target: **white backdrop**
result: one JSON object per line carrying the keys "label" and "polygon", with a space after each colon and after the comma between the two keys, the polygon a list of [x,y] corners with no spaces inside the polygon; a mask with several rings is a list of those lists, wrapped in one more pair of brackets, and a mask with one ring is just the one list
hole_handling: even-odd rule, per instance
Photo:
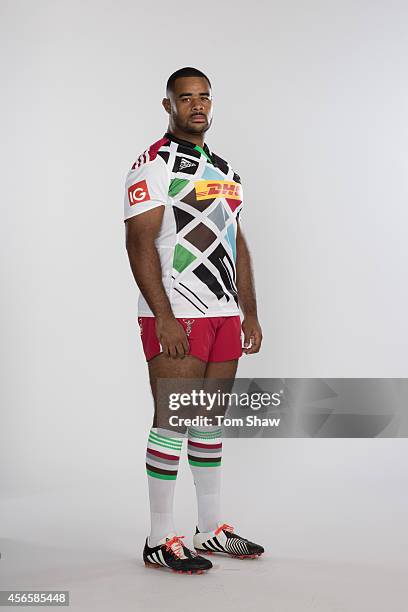
{"label": "white backdrop", "polygon": [[[1,480],[6,538],[22,532],[27,541],[37,538],[26,513],[43,499],[78,499],[80,490],[93,500],[93,487],[101,487],[104,510],[118,507],[110,492],[127,490],[126,524],[139,535],[134,555],[147,529],[147,502],[143,461],[152,408],[136,318],[137,291],[127,262],[122,215],[123,184],[127,170],[140,153],[163,134],[168,124],[161,103],[168,74],[188,64],[207,72],[214,86],[214,122],[207,138],[210,148],[230,161],[242,178],[246,197],[243,224],[253,256],[264,344],[261,354],[241,359],[240,377],[407,377],[407,166],[407,4],[401,1],[222,2],[188,3],[118,1],[1,1],[2,73],[2,250],[1,433]],[[266,440],[259,444],[246,440],[247,457],[237,441],[226,441],[225,491],[233,494],[231,481],[239,468],[256,503],[256,510],[244,496],[224,501],[234,520],[248,528],[256,522],[256,536],[270,539],[276,554],[407,562],[406,486],[408,450],[406,440]],[[189,470],[183,467],[177,496],[180,518],[195,522]],[[346,521],[343,510],[352,504],[348,545],[344,544]],[[57,505],[54,521],[73,514]],[[393,533],[386,530],[393,507]],[[296,499],[282,492],[297,489]]]}

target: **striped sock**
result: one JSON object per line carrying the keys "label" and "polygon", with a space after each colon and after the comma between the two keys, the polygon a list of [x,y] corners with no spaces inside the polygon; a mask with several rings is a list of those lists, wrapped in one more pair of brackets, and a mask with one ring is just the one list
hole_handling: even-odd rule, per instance
{"label": "striped sock", "polygon": [[190,427],[188,430],[188,459],[192,473],[196,490],[198,514],[198,521],[197,525],[200,532],[207,532],[212,531],[218,527],[220,507],[221,463],[222,450],[221,429],[214,427],[200,428]]}
{"label": "striped sock", "polygon": [[182,444],[182,439],[158,434],[157,428],[152,428],[149,434],[146,455],[146,468],[149,492],[151,523],[151,530],[149,540],[149,546],[155,546],[164,537],[171,532],[175,532],[173,518],[173,507],[174,493]]}

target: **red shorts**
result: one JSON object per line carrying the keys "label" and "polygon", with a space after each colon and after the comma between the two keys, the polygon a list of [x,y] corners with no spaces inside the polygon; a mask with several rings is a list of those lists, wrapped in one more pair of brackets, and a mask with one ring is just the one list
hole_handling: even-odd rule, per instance
{"label": "red shorts", "polygon": [[[192,318],[177,318],[186,331],[190,349],[188,354],[196,357],[206,362],[220,362],[237,359],[242,356],[241,328],[240,315],[235,316]],[[155,317],[138,317],[140,332],[144,351],[147,362],[163,351],[156,335],[155,324]]]}

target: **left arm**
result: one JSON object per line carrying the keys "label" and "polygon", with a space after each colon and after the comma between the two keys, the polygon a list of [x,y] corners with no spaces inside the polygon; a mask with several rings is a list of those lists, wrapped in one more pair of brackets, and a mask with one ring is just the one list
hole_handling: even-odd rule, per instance
{"label": "left arm", "polygon": [[244,353],[251,354],[259,352],[262,341],[262,331],[258,319],[256,298],[251,259],[248,247],[238,221],[237,226],[236,246],[237,250],[236,269],[237,279],[238,301],[244,315],[242,323],[242,330],[244,334]]}

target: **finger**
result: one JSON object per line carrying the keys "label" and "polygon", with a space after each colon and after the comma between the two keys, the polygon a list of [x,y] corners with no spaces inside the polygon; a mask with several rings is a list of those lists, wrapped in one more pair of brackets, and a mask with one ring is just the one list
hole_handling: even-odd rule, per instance
{"label": "finger", "polygon": [[182,342],[178,342],[180,343],[177,343],[176,347],[178,355],[176,355],[180,358],[184,358],[185,357],[185,353],[184,346]]}
{"label": "finger", "polygon": [[253,343],[254,339],[253,332],[251,329],[251,331],[246,333],[244,337],[244,351],[247,352],[250,348]]}
{"label": "finger", "polygon": [[164,355],[169,356],[169,350],[168,346],[165,342],[161,341],[159,341],[160,345],[161,351]]}
{"label": "finger", "polygon": [[243,345],[245,349],[249,348],[251,335],[249,334],[251,333],[243,332],[244,334],[244,343]]}
{"label": "finger", "polygon": [[177,352],[176,345],[172,343],[170,344],[169,345],[169,353],[171,358],[176,359],[177,357]]}
{"label": "finger", "polygon": [[182,338],[180,342],[183,347],[184,355],[186,355],[190,352],[189,351],[190,348],[187,334],[185,333],[185,329],[182,325],[181,327],[183,331]]}
{"label": "finger", "polygon": [[182,343],[184,348],[185,354],[186,356],[189,353],[190,349],[189,342],[187,338],[187,336],[185,336]]}
{"label": "finger", "polygon": [[247,351],[247,354],[251,354],[259,352],[262,340],[262,334],[255,330],[254,334],[251,348]]}

